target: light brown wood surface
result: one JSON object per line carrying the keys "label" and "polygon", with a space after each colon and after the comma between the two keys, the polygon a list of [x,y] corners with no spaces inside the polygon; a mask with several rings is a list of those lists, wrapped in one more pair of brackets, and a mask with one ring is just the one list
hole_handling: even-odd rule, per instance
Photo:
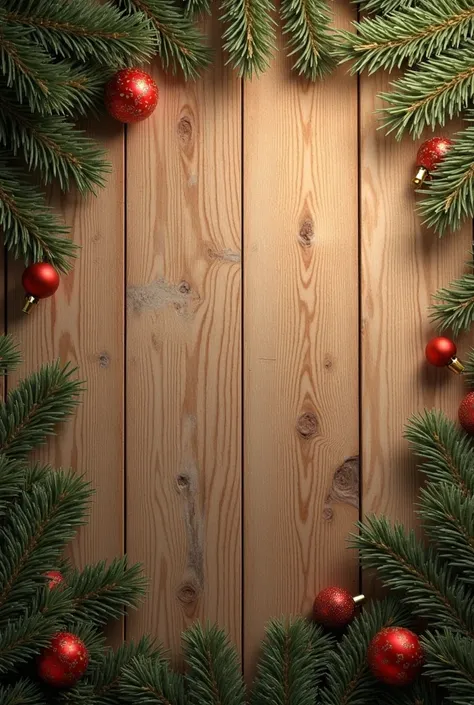
{"label": "light brown wood surface", "polygon": [[[241,621],[241,399],[240,387],[241,191],[241,86],[218,52],[213,67],[201,82],[185,84],[154,72],[162,91],[159,105],[151,119],[128,130],[127,148],[127,551],[133,560],[141,560],[150,579],[150,597],[139,612],[129,619],[127,632],[131,637],[150,630],[177,653],[181,632],[195,617],[219,622],[240,645]],[[219,30],[217,23],[208,29],[215,34]]]}

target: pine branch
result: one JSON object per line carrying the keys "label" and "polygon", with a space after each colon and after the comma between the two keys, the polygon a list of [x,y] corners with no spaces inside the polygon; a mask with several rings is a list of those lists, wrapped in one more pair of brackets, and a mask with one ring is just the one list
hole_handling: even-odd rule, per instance
{"label": "pine branch", "polygon": [[113,0],[129,13],[141,12],[149,19],[156,33],[157,50],[165,70],[171,70],[174,75],[180,67],[186,79],[194,79],[198,77],[204,68],[208,66],[211,60],[210,50],[203,43],[203,37],[188,17],[174,4],[173,0]]}
{"label": "pine branch", "polygon": [[376,705],[447,705],[441,692],[433,683],[422,677],[417,679],[412,686],[400,688],[384,688],[383,692]]}
{"label": "pine branch", "polygon": [[145,17],[140,12],[131,15],[121,12],[110,3],[101,4],[93,0],[81,0],[81,2],[58,2],[54,0],[1,0],[6,12],[5,17],[6,21],[22,25],[31,30],[30,38],[57,56],[86,62],[90,60],[116,68],[120,66],[141,63],[153,55],[155,37]]}
{"label": "pine branch", "polygon": [[104,172],[111,170],[108,163],[104,161],[104,150],[93,141],[84,136],[84,132],[77,129],[62,116],[32,116],[27,107],[11,102],[11,93],[3,88],[0,81],[0,145],[8,146],[14,154],[21,154],[30,169],[38,169],[45,185],[57,178],[63,191],[70,189],[70,179],[73,179],[80,192],[95,191],[95,186],[104,186]]}
{"label": "pine branch", "polygon": [[472,496],[474,492],[474,474],[472,470],[474,463],[474,446],[471,438],[441,412],[435,411],[426,411],[420,415],[414,415],[407,424],[405,434],[414,453],[424,459],[420,468],[431,481],[452,484],[459,487],[465,496]]}
{"label": "pine branch", "polygon": [[355,0],[362,10],[373,13],[388,14],[394,11],[415,6],[419,4],[419,0]]}
{"label": "pine branch", "polygon": [[5,403],[0,405],[0,451],[11,458],[23,458],[35,447],[43,443],[47,435],[53,434],[55,425],[68,417],[77,405],[78,397],[82,390],[82,383],[72,377],[76,370],[69,364],[61,367],[59,361],[41,366],[40,370],[20,382],[17,388],[9,392]]}
{"label": "pine branch", "polygon": [[211,14],[211,9],[210,4],[211,0],[184,0],[184,7],[185,15],[189,17],[193,17],[205,14]]}
{"label": "pine branch", "polygon": [[0,685],[0,701],[1,705],[48,705],[43,696],[39,687],[36,683],[25,679],[21,679],[11,685]]}
{"label": "pine branch", "polygon": [[146,581],[143,577],[139,563],[128,568],[126,556],[114,560],[108,567],[105,561],[86,566],[82,571],[76,571],[68,578],[68,585],[70,586],[74,612],[74,619],[82,620],[99,625],[110,619],[116,619],[123,615],[128,608],[137,606],[145,592]]}
{"label": "pine branch", "polygon": [[[457,337],[461,331],[469,330],[471,324],[474,319],[474,273],[470,272],[464,274],[458,279],[451,282],[448,287],[439,289],[434,296],[434,300],[438,302],[434,304],[430,307],[430,318],[436,325],[441,332],[451,328],[455,337]],[[473,269],[472,263],[468,264]]]}
{"label": "pine branch", "polygon": [[461,132],[457,133],[454,144],[444,158],[427,188],[422,191],[423,197],[418,206],[418,210],[423,220],[428,226],[433,227],[441,235],[448,229],[453,231],[459,229],[464,219],[474,217],[474,162],[473,158],[474,150],[474,110],[467,110],[466,115],[468,126]]}
{"label": "pine branch", "polygon": [[[136,705],[185,705],[188,701],[185,694],[184,681],[182,676],[170,670],[168,663],[161,658],[148,658],[138,657],[128,666],[124,667],[120,693],[125,700]],[[220,705],[231,705],[228,700],[219,701]],[[197,702],[192,697],[193,683],[189,702]],[[207,701],[209,705],[217,700]]]}
{"label": "pine branch", "polygon": [[339,31],[338,35],[341,41],[337,51],[343,57],[343,61],[353,60],[352,73],[360,72],[367,69],[370,74],[382,68],[390,71],[406,62],[411,66],[420,61],[442,52],[451,47],[458,48],[462,42],[472,36],[474,29],[474,10],[471,0],[445,0],[436,4],[429,0],[421,0],[418,6],[402,9],[389,15],[363,19],[359,22],[354,22],[354,32]]}
{"label": "pine branch", "polygon": [[235,648],[230,642],[225,633],[216,626],[208,626],[204,629],[197,623],[184,633],[185,656],[188,667],[189,678],[192,684],[188,698],[189,705],[245,705],[245,692],[238,655]]}
{"label": "pine branch", "polygon": [[423,638],[423,644],[427,657],[426,671],[428,675],[441,685],[446,688],[448,695],[448,700],[456,705],[471,705],[474,701],[474,640],[466,638],[458,634],[453,634],[447,630],[442,633],[428,633]]}
{"label": "pine branch", "polygon": [[359,525],[360,534],[352,536],[352,545],[360,550],[362,565],[369,568],[376,568],[378,575],[384,584],[397,592],[401,600],[412,608],[414,614],[436,622],[437,626],[454,629],[474,639],[474,613],[467,588],[456,580],[451,570],[443,563],[435,550],[430,548],[425,550],[423,544],[418,541],[413,531],[406,532],[403,526],[395,523],[392,527],[385,517],[371,516]]}
{"label": "pine branch", "polygon": [[474,95],[474,42],[468,40],[456,49],[450,49],[439,55],[419,64],[417,69],[408,70],[402,78],[392,83],[393,92],[380,94],[389,105],[382,110],[385,116],[384,125],[388,128],[387,133],[395,132],[398,140],[406,130],[415,138],[419,137],[426,127],[444,126],[447,120],[457,116],[467,107]]}
{"label": "pine branch", "polygon": [[372,638],[382,629],[389,626],[410,626],[409,613],[393,597],[382,601],[373,603],[362,612],[349,627],[341,641],[328,657],[328,674],[326,686],[322,692],[322,705],[365,705],[371,702],[381,703],[380,697],[374,697],[379,689],[376,679],[370,674],[367,664],[367,649]]}
{"label": "pine branch", "polygon": [[293,620],[272,620],[267,626],[266,633],[254,688],[249,705],[265,705],[270,702],[274,705],[287,705],[292,702],[301,705],[313,705],[316,701],[319,684],[328,664],[330,650],[334,645],[334,640],[323,633],[321,629],[300,618]]}
{"label": "pine branch", "polygon": [[[58,220],[51,209],[47,207],[43,193],[23,178],[23,170],[7,165],[8,153],[0,149],[0,225],[3,231],[4,244],[15,258],[23,258],[26,264],[39,261],[48,261],[60,272],[67,272],[72,268],[69,259],[76,256],[77,248],[71,240],[66,238],[70,230]],[[0,125],[2,120],[0,115]]]}
{"label": "pine branch", "polygon": [[455,570],[457,578],[471,584],[474,584],[474,497],[465,495],[459,487],[443,483],[429,483],[421,490],[420,511],[427,534],[436,547],[437,552],[442,559]]}
{"label": "pine branch", "polygon": [[229,55],[229,61],[242,77],[248,78],[261,73],[267,68],[272,57],[275,46],[275,22],[271,14],[275,9],[272,0],[222,0],[221,9],[225,30],[223,36],[225,50]]}
{"label": "pine branch", "polygon": [[[23,492],[19,501],[13,505],[5,523],[0,529],[0,543],[2,547],[2,559],[0,563],[0,618],[3,625],[28,605],[32,593],[44,584],[45,567],[54,566],[64,548],[65,544],[72,539],[77,528],[84,523],[84,516],[91,494],[90,487],[83,479],[72,472],[55,471],[50,473],[44,481],[33,486],[28,493]],[[72,604],[69,599],[69,612]]]}
{"label": "pine branch", "polygon": [[0,453],[0,518],[3,518],[14,500],[18,498],[24,486],[26,473],[24,465],[18,461],[9,459]]}
{"label": "pine branch", "polygon": [[283,24],[283,33],[289,35],[288,47],[290,50],[289,57],[295,56],[296,60],[292,68],[308,79],[313,81],[331,72],[335,64],[333,39],[330,30],[330,14],[325,0],[281,0],[281,16]]}
{"label": "pine branch", "polygon": [[[10,335],[0,335],[0,374],[5,375],[15,370],[21,360],[21,357],[18,345]],[[1,184],[2,172],[2,168],[0,164],[0,182]],[[1,223],[1,217],[0,219],[0,225]]]}

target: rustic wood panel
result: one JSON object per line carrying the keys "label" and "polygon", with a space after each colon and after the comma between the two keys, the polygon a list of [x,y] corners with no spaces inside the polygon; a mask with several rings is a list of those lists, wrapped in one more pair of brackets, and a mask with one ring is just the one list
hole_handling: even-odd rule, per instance
{"label": "rustic wood panel", "polygon": [[[388,88],[388,79],[382,76],[361,79],[361,219],[362,355],[361,364],[362,386],[362,513],[383,513],[412,527],[415,523],[414,504],[419,481],[414,459],[402,435],[407,418],[425,408],[440,407],[448,414],[456,412],[462,392],[462,380],[448,371],[431,368],[424,363],[425,343],[436,333],[429,322],[427,308],[436,289],[460,274],[471,245],[471,229],[469,224],[460,232],[442,239],[421,226],[415,211],[415,196],[411,183],[418,144],[408,137],[398,144],[393,137],[385,137],[374,111],[382,105],[376,94]],[[371,579],[364,576],[367,590]]]}
{"label": "rustic wood panel", "polygon": [[[241,108],[241,84],[217,53],[213,67],[200,82],[185,84],[165,76],[155,67],[154,73],[161,90],[159,106],[150,120],[129,129],[127,144],[128,301],[127,318],[127,552],[135,560],[142,561],[151,581],[148,599],[141,610],[129,619],[127,633],[134,636],[151,630],[177,654],[181,631],[194,618],[211,619],[226,628],[239,645],[241,628],[241,419],[240,364]],[[218,23],[211,28],[217,46]]]}
{"label": "rustic wood panel", "polygon": [[[309,84],[290,75],[290,65],[281,49],[271,68],[260,80],[245,84],[244,93],[244,450],[244,650],[247,673],[250,677],[266,619],[282,613],[308,613],[316,591],[329,583],[340,584],[357,591],[358,575],[355,556],[346,550],[345,539],[358,515],[358,228],[357,189],[357,80],[340,71],[323,83]],[[337,24],[347,26],[354,9],[347,3],[339,3]]]}
{"label": "rustic wood panel", "polygon": [[72,227],[73,238],[82,248],[73,272],[63,278],[57,295],[38,304],[27,317],[22,311],[24,293],[21,285],[22,264],[10,262],[8,274],[8,329],[20,341],[24,362],[9,384],[35,370],[42,364],[57,358],[78,365],[80,377],[86,380],[87,390],[75,416],[59,430],[59,435],[37,454],[40,458],[57,466],[71,466],[88,477],[96,491],[89,525],[83,529],[71,548],[73,560],[78,565],[113,557],[123,553],[123,437],[124,415],[123,393],[124,355],[123,323],[124,277],[123,129],[111,120],[103,119],[100,124],[93,123],[90,132],[108,148],[112,169],[107,185],[98,198],[90,196],[85,199],[71,193],[66,196],[53,195],[54,205],[62,210],[66,220]]}

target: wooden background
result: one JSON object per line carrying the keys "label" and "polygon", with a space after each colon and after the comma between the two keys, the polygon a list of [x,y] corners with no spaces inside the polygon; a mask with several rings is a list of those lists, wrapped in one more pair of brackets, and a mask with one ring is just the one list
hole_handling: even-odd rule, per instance
{"label": "wooden background", "polygon": [[[147,601],[122,627],[127,638],[151,631],[178,654],[180,633],[194,619],[210,618],[226,628],[240,648],[247,673],[251,674],[266,619],[284,613],[309,613],[315,592],[329,584],[340,584],[355,592],[372,589],[360,575],[356,556],[345,544],[359,514],[381,511],[412,525],[417,473],[401,432],[408,416],[428,405],[455,412],[461,393],[460,381],[448,372],[425,369],[423,349],[430,332],[426,311],[432,291],[459,274],[471,243],[471,228],[441,240],[419,226],[410,182],[417,147],[409,138],[399,145],[376,129],[377,93],[388,85],[386,76],[352,78],[343,67],[323,83],[311,84],[293,77],[283,50],[260,80],[240,82],[217,49],[214,67],[198,83],[184,84],[152,68],[162,95],[153,117],[126,130],[107,119],[90,129],[107,145],[114,170],[98,199],[54,196],[83,251],[76,267],[53,300],[42,302],[27,319],[21,312],[20,265],[7,266],[7,329],[19,338],[25,358],[21,375],[58,356],[78,364],[89,388],[77,416],[43,452],[51,462],[84,470],[97,489],[90,525],[82,531],[72,550],[78,565],[127,552],[132,561],[142,561],[151,583]],[[336,24],[347,28],[356,13],[349,0],[335,0]],[[220,27],[209,20],[207,31],[218,48]]]}

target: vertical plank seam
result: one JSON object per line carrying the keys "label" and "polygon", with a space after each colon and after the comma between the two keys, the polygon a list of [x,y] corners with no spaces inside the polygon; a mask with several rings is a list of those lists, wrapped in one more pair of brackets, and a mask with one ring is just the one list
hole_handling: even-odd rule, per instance
{"label": "vertical plank seam", "polygon": [[[122,509],[123,514],[122,547],[122,553],[127,554],[127,441],[128,437],[127,430],[127,325],[127,274],[128,252],[128,232],[127,209],[127,179],[128,175],[127,156],[127,125],[125,124],[123,128],[123,137],[122,141],[123,147],[123,259],[124,263],[123,268],[123,343],[124,347],[123,352],[123,403],[122,413],[123,423],[123,464],[122,487],[122,500],[123,504]],[[126,642],[127,636],[128,619],[126,614],[123,621],[123,638]]]}
{"label": "vertical plank seam", "polygon": [[241,210],[240,236],[241,268],[240,272],[241,280],[240,294],[241,298],[240,324],[241,328],[240,335],[240,362],[241,368],[240,372],[241,378],[240,382],[241,408],[240,414],[241,418],[241,476],[240,491],[241,513],[240,527],[241,537],[241,593],[240,597],[241,639],[241,658],[242,668],[245,661],[245,621],[244,617],[245,607],[245,554],[244,550],[245,534],[244,528],[245,524],[244,506],[245,456],[244,412],[245,406],[244,399],[245,395],[244,391],[245,387],[244,328],[245,315],[244,310],[245,263],[244,232],[244,140],[245,136],[244,123],[244,109],[245,83],[243,78],[240,78],[240,98],[241,104],[240,116],[241,122],[240,137],[241,141],[240,150],[240,186]]}
{"label": "vertical plank seam", "polygon": [[[363,362],[362,357],[363,351],[362,338],[363,324],[362,277],[363,273],[362,268],[362,205],[361,148],[362,140],[361,127],[362,123],[361,108],[361,75],[357,72],[357,188],[357,214],[358,260],[358,373],[358,406],[359,426],[358,430],[359,442],[359,514],[359,522],[363,517],[363,418],[362,414],[363,402]],[[358,573],[359,595],[362,591],[363,577],[360,562],[358,560]],[[360,7],[357,7],[356,15],[357,22],[361,19]]]}

